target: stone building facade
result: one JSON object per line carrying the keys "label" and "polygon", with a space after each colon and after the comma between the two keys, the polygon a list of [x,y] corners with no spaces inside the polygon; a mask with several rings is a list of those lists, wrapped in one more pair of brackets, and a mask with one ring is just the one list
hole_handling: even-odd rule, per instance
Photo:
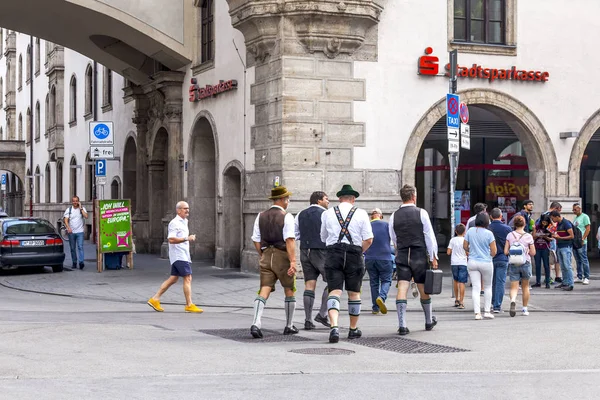
{"label": "stone building facade", "polygon": [[[164,230],[178,199],[186,199],[191,205],[190,227],[199,239],[193,246],[194,259],[214,259],[218,266],[256,269],[257,259],[250,237],[255,214],[268,207],[267,194],[276,177],[294,193],[290,209],[294,214],[307,205],[311,191],[324,190],[332,197],[343,183],[350,183],[361,193],[360,204],[363,208],[380,207],[388,214],[400,205],[399,187],[407,182],[418,186],[420,205],[431,213],[441,243],[448,239],[449,217],[447,146],[445,120],[448,79],[444,74],[448,51],[457,49],[460,72],[457,91],[471,112],[471,150],[462,152],[457,189],[476,201],[486,201],[490,207],[507,204],[507,214],[527,196],[533,199],[541,212],[551,200],[562,200],[566,209],[577,200],[592,205],[600,203],[600,188],[594,175],[599,163],[593,151],[600,122],[595,83],[586,68],[599,56],[580,50],[592,47],[597,23],[584,17],[600,10],[600,6],[581,0],[571,2],[567,10],[551,1],[542,11],[532,3],[513,0],[443,1],[438,2],[375,0],[238,0],[216,1],[197,0],[188,21],[197,33],[193,63],[178,71],[156,68],[152,81],[137,85],[111,73],[112,104],[104,106],[108,79],[92,61],[54,44],[46,45],[46,68],[40,84],[42,132],[46,133],[34,165],[50,164],[50,174],[70,183],[70,170],[80,171],[75,180],[81,188],[93,179],[88,173],[86,135],[88,66],[92,66],[92,95],[101,106],[96,119],[113,121],[118,134],[115,150],[119,159],[109,164],[111,179],[120,186],[114,195],[132,199],[134,211],[134,233],[138,250],[165,253]],[[33,207],[40,213],[58,213],[72,192],[64,184],[61,197],[55,196],[58,179],[50,184],[50,202],[44,202],[44,184],[33,171],[33,187],[42,194]],[[15,51],[4,49],[5,63],[0,60],[7,102],[16,80],[14,67],[27,46],[25,38]],[[585,19],[576,23],[581,46],[572,46],[553,27],[565,12]],[[27,106],[18,98],[14,103],[5,103],[0,119],[8,140],[18,136],[7,136]],[[70,83],[74,72],[77,78],[77,123],[72,127]],[[3,30],[5,47],[14,33]],[[52,95],[52,87],[62,88],[62,94]],[[47,109],[56,109],[53,119],[48,117]],[[43,107],[47,92],[50,106]]]}

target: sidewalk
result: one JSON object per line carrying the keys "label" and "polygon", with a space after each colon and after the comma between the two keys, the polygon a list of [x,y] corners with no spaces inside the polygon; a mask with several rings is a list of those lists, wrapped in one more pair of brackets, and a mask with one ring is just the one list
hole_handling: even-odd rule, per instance
{"label": "sidewalk", "polygon": [[[134,255],[134,269],[108,270],[98,273],[96,269],[95,256],[95,245],[85,241],[86,267],[82,270],[71,270],[71,259],[67,245],[64,273],[52,273],[48,267],[45,273],[5,273],[0,276],[0,285],[19,290],[83,298],[125,302],[144,303],[155,293],[159,286],[170,275],[170,266],[168,260],[161,259],[155,255],[139,254]],[[201,306],[247,308],[251,306],[259,288],[258,274],[242,273],[236,270],[220,269],[207,262],[193,262],[193,298],[195,303]],[[530,302],[530,309],[549,312],[570,311],[591,313],[600,312],[600,261],[592,260],[591,284],[587,287],[577,283],[573,292],[565,292],[553,289],[533,289]],[[438,312],[454,312],[472,314],[471,288],[467,287],[465,302],[466,310],[459,310],[453,307],[452,290],[452,280],[449,266],[444,266],[442,259],[442,268],[444,272],[444,284],[442,294],[433,297],[434,309]],[[184,305],[182,286],[180,282],[171,288],[162,298],[162,303],[168,305]],[[267,308],[283,308],[284,300],[283,289],[278,285],[267,304]],[[365,280],[362,287],[363,312],[370,312],[371,304],[369,281]],[[392,286],[387,303],[390,313],[395,310],[396,288]],[[299,309],[302,309],[303,280],[297,279],[298,290],[296,294]],[[421,311],[419,299],[415,299],[409,294],[409,311]],[[317,300],[315,306],[317,311],[324,285],[320,280],[317,285]],[[508,296],[503,303],[504,310],[508,309]],[[345,294],[341,304],[345,309]]]}

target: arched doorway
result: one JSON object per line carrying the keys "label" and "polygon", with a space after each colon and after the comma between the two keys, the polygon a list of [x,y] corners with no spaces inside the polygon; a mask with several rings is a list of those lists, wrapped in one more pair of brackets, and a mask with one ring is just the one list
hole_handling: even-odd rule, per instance
{"label": "arched doorway", "polygon": [[220,233],[219,243],[217,248],[216,265],[221,268],[240,268],[242,245],[243,226],[242,217],[242,164],[238,162],[232,162],[227,165],[223,176],[223,184],[222,211],[219,215],[220,227]]}
{"label": "arched doorway", "polygon": [[199,117],[193,127],[189,150],[187,177],[188,186],[187,190],[190,207],[190,227],[197,235],[197,239],[191,247],[192,256],[198,259],[215,259],[216,245],[216,193],[217,189],[216,174],[216,149],[212,125],[206,117]]}
{"label": "arched doorway", "polygon": [[130,136],[127,140],[125,145],[123,159],[123,198],[130,199],[131,205],[132,213],[136,213],[136,200],[137,180],[136,176],[137,170],[136,166],[137,158],[137,146],[134,138]]}
{"label": "arched doorway", "polygon": [[[157,253],[161,251],[161,246],[165,237],[163,219],[166,215],[168,210],[168,170],[168,134],[165,128],[161,127],[156,133],[152,147],[151,157],[148,168],[149,178],[149,195],[150,199],[149,216],[150,235],[149,240],[149,252],[153,253]],[[175,205],[169,205],[174,209]]]}
{"label": "arched doorway", "polygon": [[[515,199],[517,210],[526,196],[536,203],[537,210],[546,209],[547,194],[555,191],[557,171],[557,162],[551,142],[546,131],[537,118],[529,109],[512,97],[497,91],[473,89],[459,93],[462,100],[469,105],[471,116],[471,151],[461,150],[457,183],[458,194],[470,195],[469,207],[478,202],[486,202],[489,207],[504,206],[507,197],[510,201],[506,207],[507,215]],[[449,201],[449,170],[447,166],[447,134],[445,124],[445,99],[441,99],[424,115],[415,128],[407,144],[403,160],[402,183],[414,183],[418,186],[419,204],[430,212],[440,239],[440,245],[445,244],[451,235]]]}
{"label": "arched doorway", "polygon": [[25,190],[23,182],[17,174],[9,170],[0,170],[0,175],[6,175],[6,191],[1,192],[0,201],[0,207],[10,216],[24,216],[24,204]]}

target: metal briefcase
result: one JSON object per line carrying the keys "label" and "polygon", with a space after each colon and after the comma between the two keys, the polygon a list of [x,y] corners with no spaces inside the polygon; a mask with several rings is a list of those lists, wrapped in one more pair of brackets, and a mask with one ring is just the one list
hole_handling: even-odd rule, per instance
{"label": "metal briefcase", "polygon": [[442,290],[442,281],[443,271],[439,269],[428,269],[426,272],[426,277],[424,287],[424,293],[432,295],[441,294]]}

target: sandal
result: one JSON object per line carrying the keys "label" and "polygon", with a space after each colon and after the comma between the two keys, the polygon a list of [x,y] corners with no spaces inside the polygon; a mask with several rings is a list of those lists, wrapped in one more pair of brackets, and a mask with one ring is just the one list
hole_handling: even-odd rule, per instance
{"label": "sandal", "polygon": [[458,300],[455,300],[454,308],[455,307],[459,307],[460,303]]}
{"label": "sandal", "polygon": [[463,303],[460,303],[458,307],[458,309],[464,309],[465,307]]}

